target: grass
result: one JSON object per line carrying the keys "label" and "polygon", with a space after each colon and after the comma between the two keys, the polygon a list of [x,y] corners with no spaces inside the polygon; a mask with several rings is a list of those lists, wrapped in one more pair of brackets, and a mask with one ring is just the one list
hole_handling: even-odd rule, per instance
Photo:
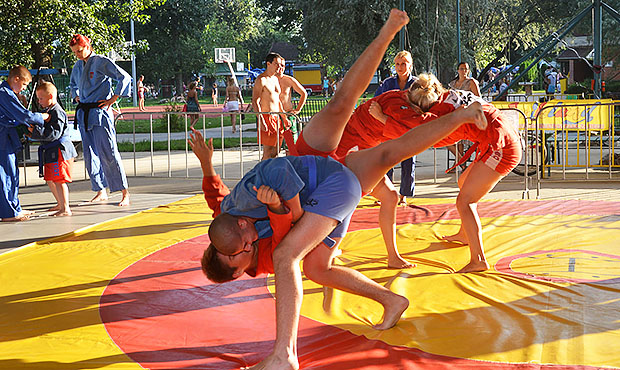
{"label": "grass", "polygon": [[[171,140],[170,145],[170,150],[175,151],[186,149],[186,140]],[[135,144],[136,147],[135,152],[150,152],[151,148],[149,141],[140,141]],[[225,138],[224,143],[224,148],[232,148],[239,147],[240,142],[239,138]],[[120,152],[134,152],[133,144],[128,142],[122,142],[117,144]],[[153,142],[153,151],[167,151],[168,147],[167,142],[164,141],[160,142]],[[221,138],[213,138],[213,144],[215,149],[221,149]],[[245,144],[257,144],[257,138],[244,138],[243,143]],[[190,150],[189,146],[187,146]]]}
{"label": "grass", "polygon": [[[133,119],[117,120],[116,129],[117,133],[133,133],[133,126],[135,121],[136,133],[150,133],[150,122],[148,119],[144,120],[140,119],[133,120]],[[167,118],[153,119],[153,133],[167,133]],[[185,131],[185,116],[180,116],[176,125],[171,118],[171,132],[176,132]],[[218,116],[217,118],[206,118],[204,122],[206,127],[204,128],[215,128],[221,126],[221,120]],[[203,120],[201,117],[195,125],[195,129],[203,129]],[[231,124],[229,116],[224,116],[224,126],[230,126]],[[188,127],[190,122],[188,117]],[[247,118],[244,122],[248,122]]]}

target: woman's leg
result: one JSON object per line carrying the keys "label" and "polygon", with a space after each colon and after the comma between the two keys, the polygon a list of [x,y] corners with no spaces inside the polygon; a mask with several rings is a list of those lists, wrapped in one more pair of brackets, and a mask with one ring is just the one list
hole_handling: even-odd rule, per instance
{"label": "woman's leg", "polygon": [[388,267],[397,269],[410,268],[415,266],[404,259],[399,255],[396,242],[396,211],[399,200],[399,193],[386,176],[377,185],[370,194],[380,200],[381,204],[379,210],[379,223],[388,256]]}
{"label": "woman's leg", "polygon": [[356,105],[359,98],[367,88],[384,55],[390,43],[402,27],[409,22],[407,13],[393,9],[387,21],[380,31],[378,35],[358,58],[342,80],[342,85],[327,105],[316,114],[312,118],[303,130],[303,137],[307,144],[314,149],[325,152],[330,152],[337,148],[340,141],[345,127]]}
{"label": "woman's leg", "polygon": [[461,228],[458,234],[456,234],[461,241],[469,245],[470,251],[470,262],[457,272],[471,272],[487,270],[489,267],[484,254],[481,225],[479,216],[477,212],[477,203],[494,188],[497,183],[504,177],[500,174],[481,162],[475,162],[466,169],[467,175],[462,182],[461,189],[457,197],[456,204],[457,209],[461,218]]}

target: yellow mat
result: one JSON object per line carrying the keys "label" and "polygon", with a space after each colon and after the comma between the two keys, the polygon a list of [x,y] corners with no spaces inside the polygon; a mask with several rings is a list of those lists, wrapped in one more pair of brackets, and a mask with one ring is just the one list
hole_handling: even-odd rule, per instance
{"label": "yellow mat", "polygon": [[[428,359],[419,368],[473,368],[487,364],[490,369],[512,364],[544,364],[566,368],[620,368],[620,202],[568,201],[489,201],[480,203],[486,254],[492,269],[484,273],[454,274],[469,259],[468,247],[439,241],[439,235],[456,232],[459,224],[452,199],[418,199],[398,212],[398,244],[402,255],[417,264],[416,268],[399,271],[385,269],[385,251],[376,220],[377,210],[367,199],[359,205],[337,263],[352,267],[412,301],[396,328],[381,332],[372,330],[370,324],[380,320],[382,310],[374,302],[342,292],[325,289],[305,279],[302,314],[313,334],[326,325],[360,338],[399,350],[404,359],[388,358],[383,368],[410,368],[422,358]],[[0,256],[0,369],[34,368],[49,369],[164,368],[186,367],[227,369],[261,356],[273,343],[245,337],[243,350],[236,354],[221,343],[207,344],[214,333],[196,328],[215,324],[195,321],[215,319],[210,310],[214,304],[199,300],[216,289],[200,275],[198,260],[211,214],[202,197],[198,196],[80,230],[75,233],[26,246]],[[100,307],[133,300],[123,308],[147,306],[156,299],[147,293],[157,292],[156,302],[165,301],[170,314],[144,315],[134,313],[104,325]],[[316,348],[316,343],[305,344],[305,335],[300,335],[300,357],[302,365],[328,369],[346,368],[328,348]],[[235,301],[234,308],[244,310],[255,299],[273,307],[273,301],[260,292],[274,289],[271,276],[245,289],[254,298]],[[128,292],[133,279],[155,279],[177,272],[184,273],[177,282],[158,280],[130,297],[118,292],[126,284]],[[171,325],[182,331],[183,343],[166,342],[166,331],[156,326],[158,317],[182,320]],[[112,280],[118,288],[107,302],[100,299]],[[130,337],[112,329],[114,325],[138,332]],[[349,348],[351,356],[368,351],[358,344]],[[197,300],[188,308],[186,291],[190,291]],[[190,311],[197,314],[188,322],[180,319]],[[192,249],[188,257],[174,247]],[[200,361],[200,357],[218,357],[218,361]],[[140,352],[144,341],[144,351],[156,347],[158,352]],[[192,246],[186,247],[188,240],[197,240]],[[226,356],[243,358],[229,361]],[[145,336],[157,343],[146,343]],[[228,291],[227,299],[237,295]],[[232,282],[230,289],[242,283]],[[243,321],[246,328],[254,323]]]}

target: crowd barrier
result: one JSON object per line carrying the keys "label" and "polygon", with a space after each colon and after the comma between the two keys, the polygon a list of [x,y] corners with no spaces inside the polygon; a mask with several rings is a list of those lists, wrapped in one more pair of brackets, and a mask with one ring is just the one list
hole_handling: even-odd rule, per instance
{"label": "crowd barrier", "polygon": [[[525,144],[523,160],[512,172],[523,177],[511,176],[507,181],[523,181],[523,198],[528,198],[532,182],[536,181],[537,197],[540,196],[541,183],[550,179],[563,181],[574,180],[578,169],[585,171],[585,180],[590,180],[593,169],[597,171],[596,179],[600,179],[600,169],[607,169],[606,181],[618,179],[616,170],[620,167],[620,155],[616,156],[617,137],[614,128],[614,108],[620,103],[609,100],[553,100],[546,102],[493,102],[511,122],[518,126]],[[262,158],[262,145],[257,137],[256,114],[285,114],[278,112],[215,113],[211,112],[133,112],[119,114],[116,119],[132,123],[132,132],[128,134],[117,134],[118,143],[129,142],[133,149],[129,160],[131,164],[127,166],[127,153],[123,154],[127,176],[201,177],[200,167],[188,144],[191,118],[194,114],[198,116],[198,125],[205,137],[220,139],[213,158],[215,168],[225,180],[238,180]],[[294,121],[306,123],[316,111],[325,105],[326,101],[307,104]],[[230,126],[225,125],[225,118],[236,114],[239,129],[233,136]],[[437,150],[433,150],[433,181],[437,182],[439,169]],[[153,126],[155,120],[165,123],[165,133],[154,133]],[[141,133],[137,132],[135,123],[140,121],[148,123],[148,131]],[[183,150],[172,150],[172,140],[184,140]],[[142,141],[148,145],[148,151],[137,151],[136,146]],[[219,126],[208,128],[207,120],[219,119]],[[164,143],[165,150],[155,151],[156,142]],[[225,144],[227,139],[235,139],[228,149]],[[26,171],[26,161],[22,162],[23,171]],[[459,170],[457,166],[456,177],[458,182]]]}

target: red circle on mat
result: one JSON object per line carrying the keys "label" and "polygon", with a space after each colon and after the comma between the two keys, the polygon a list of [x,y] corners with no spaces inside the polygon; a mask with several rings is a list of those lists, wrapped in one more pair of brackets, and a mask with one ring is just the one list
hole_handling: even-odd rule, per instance
{"label": "red circle on mat", "polygon": [[[275,304],[264,277],[252,279],[247,276],[225,284],[212,284],[201,273],[199,260],[208,241],[207,234],[171,246],[153,253],[128,267],[109,283],[100,299],[100,316],[111,338],[125,354],[145,368],[158,369],[190,368],[213,369],[233,369],[257,363],[271,352],[275,335]],[[401,369],[406,368],[441,369],[475,368],[512,369],[514,364],[486,362],[429,354],[413,348],[391,346],[383,342],[358,336],[339,328],[301,317],[299,325],[298,350],[301,367],[317,369],[350,369],[360,367],[362,363],[366,369]],[[509,202],[481,202],[478,209],[480,216],[548,214],[554,202]],[[398,211],[397,224],[425,222],[438,219],[453,219],[458,217],[453,204],[436,204],[422,207],[410,207]],[[349,231],[378,228],[378,208],[356,210]],[[521,369],[553,369],[555,365],[539,365],[519,364]],[[572,214],[584,211],[584,204],[565,205],[564,209],[570,209]]]}

